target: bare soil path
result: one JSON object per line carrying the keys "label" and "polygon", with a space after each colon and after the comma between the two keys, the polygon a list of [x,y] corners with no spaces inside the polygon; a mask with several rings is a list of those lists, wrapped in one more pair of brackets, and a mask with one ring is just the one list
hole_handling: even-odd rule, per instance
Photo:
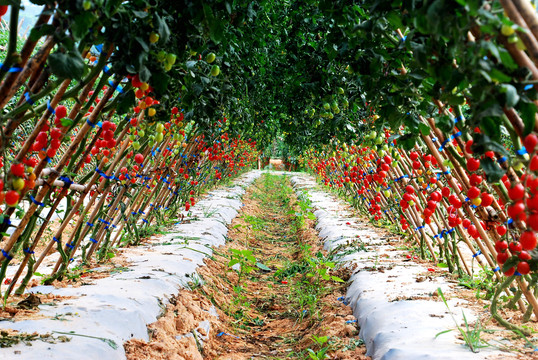
{"label": "bare soil path", "polygon": [[173,299],[160,319],[148,327],[152,337],[150,341],[132,340],[124,344],[128,359],[366,359],[364,346],[358,337],[358,329],[350,308],[340,301],[345,294],[345,283],[352,270],[348,268],[338,268],[328,253],[324,252],[315,230],[308,199],[296,197],[286,177],[265,174],[248,189],[244,199],[245,206],[229,227],[229,240],[226,245],[216,250],[214,255],[199,271],[200,276],[189,284],[191,290],[183,290]]}

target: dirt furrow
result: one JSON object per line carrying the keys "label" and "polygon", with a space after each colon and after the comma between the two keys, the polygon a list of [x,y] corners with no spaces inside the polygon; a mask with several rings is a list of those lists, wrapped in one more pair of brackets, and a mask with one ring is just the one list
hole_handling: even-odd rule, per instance
{"label": "dirt furrow", "polygon": [[229,227],[229,240],[225,246],[218,248],[185,289],[172,299],[160,319],[148,327],[151,341],[132,340],[124,344],[128,359],[365,359],[365,349],[358,337],[358,329],[350,308],[341,301],[345,293],[345,283],[352,270],[348,268],[340,268],[332,260],[332,255],[324,252],[315,230],[309,202],[306,197],[297,198],[285,176],[266,174],[252,185],[245,195],[242,211]]}

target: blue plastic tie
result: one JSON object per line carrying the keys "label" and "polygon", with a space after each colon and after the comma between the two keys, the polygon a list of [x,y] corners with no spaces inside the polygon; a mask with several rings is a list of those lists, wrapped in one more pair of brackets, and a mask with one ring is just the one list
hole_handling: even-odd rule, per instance
{"label": "blue plastic tie", "polygon": [[71,249],[74,249],[74,245],[70,244],[71,243],[66,243],[66,246]]}
{"label": "blue plastic tie", "polygon": [[1,71],[9,73],[13,73],[22,72],[23,68],[19,67],[10,67],[2,63],[0,63],[0,69]]}
{"label": "blue plastic tie", "polygon": [[63,175],[59,177],[59,180],[63,181],[66,185],[67,186],[68,186],[74,183],[72,181],[69,177]]}
{"label": "blue plastic tie", "polygon": [[492,272],[496,272],[500,270],[500,267],[498,266],[492,270],[494,271]]}
{"label": "blue plastic tie", "polygon": [[33,251],[29,248],[24,248],[23,251],[28,254],[31,255],[35,253],[34,251]]}
{"label": "blue plastic tie", "polygon": [[31,105],[35,105],[35,102],[31,99],[30,94],[31,93],[27,92],[24,94],[26,102]]}
{"label": "blue plastic tie", "polygon": [[5,258],[9,260],[12,260],[13,258],[13,256],[12,256],[7,252],[3,249],[1,249],[2,254],[4,257]]}
{"label": "blue plastic tie", "polygon": [[477,256],[482,254],[480,249],[479,251],[478,249],[478,253],[477,251],[474,255],[471,256],[474,258],[478,257]]}
{"label": "blue plastic tie", "polygon": [[501,164],[505,162],[506,162],[507,158],[504,156],[497,160],[498,163]]}
{"label": "blue plastic tie", "polygon": [[59,239],[58,239],[55,237],[53,237],[53,241],[59,243]]}
{"label": "blue plastic tie", "polygon": [[47,110],[53,114],[55,114],[55,109],[51,106],[50,101],[51,100],[47,100]]}
{"label": "blue plastic tie", "polygon": [[93,223],[87,222],[87,224],[89,227],[93,227],[95,225]]}
{"label": "blue plastic tie", "polygon": [[516,151],[517,156],[518,155],[522,155],[521,156],[526,154],[528,153],[526,149],[524,148],[521,149]]}
{"label": "blue plastic tie", "polygon": [[97,244],[98,242],[96,239],[92,238],[88,239],[93,243]]}
{"label": "blue plastic tie", "polygon": [[41,202],[37,201],[32,195],[29,195],[29,197],[33,203],[39,206],[44,207],[45,205]]}

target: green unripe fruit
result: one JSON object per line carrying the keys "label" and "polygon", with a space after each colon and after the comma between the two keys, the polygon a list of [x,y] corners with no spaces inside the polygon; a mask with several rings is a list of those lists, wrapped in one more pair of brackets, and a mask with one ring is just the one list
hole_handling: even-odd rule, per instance
{"label": "green unripe fruit", "polygon": [[166,60],[168,64],[173,65],[175,64],[177,57],[175,54],[169,53],[166,56]]}
{"label": "green unripe fruit", "polygon": [[209,53],[206,57],[206,62],[209,63],[213,63],[215,60],[216,59],[216,55],[213,53]]}
{"label": "green unripe fruit", "polygon": [[211,69],[211,75],[214,76],[218,76],[220,73],[220,69],[218,65],[213,65]]}

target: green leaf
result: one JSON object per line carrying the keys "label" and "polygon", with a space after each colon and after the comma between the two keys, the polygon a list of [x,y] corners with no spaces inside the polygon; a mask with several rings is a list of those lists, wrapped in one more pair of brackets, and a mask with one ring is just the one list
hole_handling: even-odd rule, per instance
{"label": "green leaf", "polygon": [[435,335],[435,339],[436,338],[441,335],[452,331],[452,329],[447,329],[449,330],[445,330],[440,332]]}
{"label": "green leaf", "polygon": [[537,106],[533,102],[527,101],[520,101],[518,107],[521,117],[524,123],[524,136],[528,135],[533,131],[535,123],[535,115],[537,110]]}
{"label": "green leaf", "polygon": [[336,276],[331,276],[331,279],[334,281],[339,282],[343,282],[341,283],[345,282],[344,280]]}
{"label": "green leaf", "polygon": [[162,42],[165,43],[167,42],[170,36],[170,30],[166,22],[156,13],[155,13],[153,21],[154,25],[154,27],[159,35]]}
{"label": "green leaf", "polygon": [[68,53],[56,52],[49,55],[48,60],[48,64],[53,74],[57,76],[62,79],[68,78],[69,79],[75,79],[80,80],[84,74],[85,68],[84,60],[78,52],[72,51]]}
{"label": "green leaf", "polygon": [[74,123],[72,119],[66,118],[64,118],[60,120],[62,125],[62,126],[66,127],[69,127]]}
{"label": "green leaf", "polygon": [[258,262],[257,261],[256,266],[260,269],[266,271],[272,271],[271,269],[262,263]]}
{"label": "green leaf", "polygon": [[482,159],[480,163],[483,170],[485,171],[488,182],[495,183],[499,181],[504,175],[506,171],[500,167],[498,163],[487,157],[483,159]]}
{"label": "green leaf", "polygon": [[438,262],[437,267],[442,268],[448,268],[448,265],[445,263],[439,263]]}
{"label": "green leaf", "polygon": [[48,35],[52,35],[56,29],[57,28],[52,25],[48,24],[43,24],[43,25],[32,28],[32,29],[29,36],[30,40],[36,42],[42,37]]}
{"label": "green leaf", "polygon": [[203,4],[203,10],[206,22],[209,29],[210,37],[213,41],[217,44],[221,42],[224,36],[224,24],[222,20],[215,17],[211,8],[209,4]]}
{"label": "green leaf", "polygon": [[170,75],[169,77],[166,73],[160,72],[156,72],[152,73],[151,78],[152,79],[151,83],[158,97],[160,97],[166,94],[170,80]]}
{"label": "green leaf", "polygon": [[119,115],[122,115],[128,113],[132,108],[135,105],[136,101],[135,93],[133,89],[130,89],[129,91],[121,93],[117,96],[118,100],[116,111]]}
{"label": "green leaf", "polygon": [[511,268],[518,265],[519,259],[516,255],[513,255],[503,264],[502,268],[502,272],[506,272],[507,271]]}
{"label": "green leaf", "polygon": [[143,19],[147,17],[148,16],[148,12],[144,11],[132,10],[134,11],[132,11],[135,16],[141,19]]}
{"label": "green leaf", "polygon": [[92,26],[97,19],[93,12],[88,11],[76,15],[71,24],[70,28],[74,39],[78,41],[84,38],[89,32],[90,27]]}
{"label": "green leaf", "polygon": [[233,259],[229,261],[228,266],[229,267],[231,267],[240,262],[238,259]]}
{"label": "green leaf", "polygon": [[500,92],[505,94],[506,98],[505,107],[510,108],[515,106],[518,102],[520,97],[519,96],[516,89],[513,85],[506,84],[502,84],[501,87]]}
{"label": "green leaf", "polygon": [[455,125],[454,121],[451,117],[444,115],[446,116],[441,116],[436,119],[436,126],[444,133],[451,133]]}
{"label": "green leaf", "polygon": [[426,136],[430,135],[431,131],[431,128],[427,125],[423,123],[419,123],[418,127],[422,135]]}

